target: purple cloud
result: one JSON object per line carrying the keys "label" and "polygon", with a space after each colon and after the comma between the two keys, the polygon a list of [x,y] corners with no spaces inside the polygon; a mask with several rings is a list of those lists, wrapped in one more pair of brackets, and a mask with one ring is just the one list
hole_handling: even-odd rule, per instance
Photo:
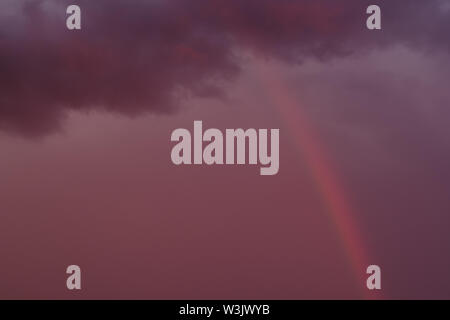
{"label": "purple cloud", "polygon": [[31,136],[40,135],[57,130],[66,111],[99,109],[131,115],[147,112],[166,113],[176,110],[179,100],[191,95],[205,97],[220,97],[225,94],[220,83],[234,79],[239,73],[241,61],[238,54],[242,49],[267,57],[294,63],[312,57],[322,60],[367,51],[376,47],[401,44],[423,50],[448,50],[450,25],[448,11],[442,1],[391,1],[381,4],[383,16],[383,31],[369,32],[365,27],[365,8],[371,3],[367,1],[351,0],[344,3],[328,0],[266,0],[252,1],[216,0],[188,1],[184,0],[166,1],[121,1],[117,0],[77,1],[82,10],[82,31],[68,31],[65,26],[65,9],[72,1],[8,1],[0,4],[0,130]]}

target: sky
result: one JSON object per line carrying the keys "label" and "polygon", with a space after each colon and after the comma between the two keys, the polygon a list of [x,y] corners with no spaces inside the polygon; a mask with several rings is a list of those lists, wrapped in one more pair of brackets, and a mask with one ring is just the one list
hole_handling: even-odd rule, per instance
{"label": "sky", "polygon": [[[0,11],[0,298],[7,299],[368,299],[450,299],[450,234],[449,106],[450,60],[450,7],[446,1],[377,1],[382,11],[382,30],[369,31],[366,27],[368,1],[294,0],[212,0],[132,1],[116,0],[76,1],[82,12],[82,30],[68,31],[65,24],[67,1],[1,0]],[[204,128],[280,128],[280,172],[273,176],[260,176],[258,166],[175,166],[170,159],[172,130],[179,128],[193,129],[193,120],[202,120]],[[365,268],[372,263],[382,267],[382,292],[367,291]],[[66,266],[77,263],[82,269],[82,291],[66,290]]]}

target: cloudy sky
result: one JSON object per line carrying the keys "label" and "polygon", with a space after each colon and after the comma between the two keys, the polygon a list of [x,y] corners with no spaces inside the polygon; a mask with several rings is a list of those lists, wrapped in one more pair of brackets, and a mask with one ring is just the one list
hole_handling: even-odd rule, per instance
{"label": "cloudy sky", "polygon": [[[110,1],[1,0],[0,9],[0,298],[265,298],[450,298],[450,234],[450,125],[450,39],[450,7],[445,0],[377,1],[382,11],[382,31],[367,31],[365,10],[373,2],[362,0],[235,0]],[[193,120],[202,120],[204,128],[280,128],[280,170],[277,176],[261,177],[256,166],[174,166],[170,160],[170,133],[178,127],[192,130]],[[365,266],[377,263],[382,269],[382,293],[365,290]],[[65,268],[71,264],[81,265],[84,285],[79,294],[67,291]],[[66,30],[66,6],[76,2],[82,9],[82,31]]]}

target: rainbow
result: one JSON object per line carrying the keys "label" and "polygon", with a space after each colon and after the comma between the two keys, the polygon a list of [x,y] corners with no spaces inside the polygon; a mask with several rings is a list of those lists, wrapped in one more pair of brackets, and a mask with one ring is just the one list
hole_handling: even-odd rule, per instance
{"label": "rainbow", "polygon": [[316,134],[310,125],[305,114],[299,105],[298,101],[290,92],[287,86],[283,85],[283,79],[279,71],[268,63],[259,64],[258,72],[262,72],[258,78],[262,83],[269,98],[284,122],[302,153],[311,171],[318,189],[321,194],[328,212],[335,226],[347,257],[355,274],[355,280],[363,298],[372,299],[381,297],[379,292],[375,295],[366,288],[366,268],[371,264],[365,248],[363,238],[358,229],[354,218],[355,214],[342,187],[333,171],[331,166]]}

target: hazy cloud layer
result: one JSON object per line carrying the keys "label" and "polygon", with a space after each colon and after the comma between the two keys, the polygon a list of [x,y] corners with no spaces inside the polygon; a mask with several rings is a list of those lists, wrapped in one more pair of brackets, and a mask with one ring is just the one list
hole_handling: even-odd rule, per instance
{"label": "hazy cloud layer", "polygon": [[351,0],[343,2],[328,0],[264,0],[252,1],[230,0],[170,1],[80,0],[76,2],[82,9],[82,31],[68,31],[65,26],[65,8],[73,2],[51,0],[43,1],[5,0],[0,5],[0,129],[32,136],[56,131],[66,110],[88,110],[96,108],[132,115],[147,112],[170,112],[177,108],[177,101],[187,95],[217,97],[222,97],[221,82],[231,80],[239,74],[241,61],[237,53],[244,49],[264,57],[280,59],[292,63],[312,57],[322,60],[357,53],[365,54],[372,49],[394,44],[401,44],[425,52],[448,51],[450,27],[449,10],[444,1],[436,0],[385,1],[381,3],[383,18],[383,31],[370,32],[365,27],[365,8],[371,3],[367,1]]}

